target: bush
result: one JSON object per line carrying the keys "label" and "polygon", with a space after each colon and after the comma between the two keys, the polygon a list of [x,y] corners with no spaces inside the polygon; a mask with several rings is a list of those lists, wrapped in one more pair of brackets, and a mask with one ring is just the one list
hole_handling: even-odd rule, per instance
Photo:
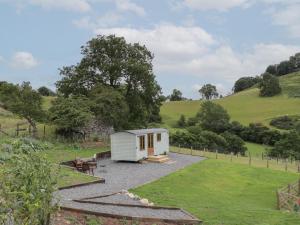
{"label": "bush", "polygon": [[0,224],[7,224],[7,221],[13,221],[13,224],[21,224],[44,225],[50,224],[50,214],[57,208],[52,204],[53,192],[55,191],[56,177],[54,177],[52,172],[53,166],[43,158],[36,154],[28,154],[30,155],[20,154],[22,155],[15,156],[7,162],[0,172]]}
{"label": "bush", "polygon": [[220,136],[224,137],[227,143],[226,153],[233,152],[235,154],[239,153],[243,155],[244,155],[247,149],[244,142],[241,138],[236,135],[229,132],[225,132]]}
{"label": "bush", "polygon": [[239,79],[235,82],[233,89],[233,92],[236,93],[242,91],[251,87],[260,82],[260,78],[258,77],[243,77]]}
{"label": "bush", "polygon": [[279,129],[290,130],[294,128],[298,120],[297,118],[288,116],[280,116],[282,117],[278,117],[271,120],[270,125],[275,127]]}
{"label": "bush", "polygon": [[276,156],[282,158],[287,158],[291,157],[298,160],[300,159],[300,135],[295,131],[291,131],[291,132],[284,134],[282,138],[274,145],[274,148],[270,149],[270,150],[269,154],[272,156]]}

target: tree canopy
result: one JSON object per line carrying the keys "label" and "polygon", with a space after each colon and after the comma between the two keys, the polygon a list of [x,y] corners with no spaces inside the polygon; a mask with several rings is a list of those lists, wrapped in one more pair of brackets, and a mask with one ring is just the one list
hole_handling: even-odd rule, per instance
{"label": "tree canopy", "polygon": [[235,83],[233,88],[233,92],[236,93],[242,91],[251,87],[260,82],[260,78],[258,77],[242,77],[238,79]]}
{"label": "tree canopy", "polygon": [[46,118],[44,110],[42,108],[42,96],[36,91],[32,88],[29,82],[25,82],[21,85],[15,85],[7,83],[2,83],[0,86],[0,101],[4,108],[21,117],[26,119],[33,129],[33,135],[36,136],[37,134],[37,127],[36,122],[42,121]]}
{"label": "tree canopy", "polygon": [[152,66],[153,54],[144,46],[137,43],[133,44],[127,43],[123,37],[116,37],[115,35],[105,36],[100,36],[94,38],[81,48],[82,58],[78,64],[64,67],[60,69],[62,79],[57,82],[57,90],[66,97],[73,95],[80,95],[89,96],[94,87],[109,87],[122,95],[128,107],[127,125],[131,127],[143,127],[149,122],[160,122],[159,112],[161,103],[161,89],[155,79]]}
{"label": "tree canopy", "polygon": [[201,108],[197,115],[197,118],[199,118],[200,124],[203,129],[209,130],[217,133],[221,133],[225,131],[229,128],[229,125],[230,117],[226,110],[220,105],[212,102],[210,101],[206,101],[202,103]]}
{"label": "tree canopy", "polygon": [[56,94],[55,92],[48,88],[44,86],[43,86],[39,88],[38,89],[37,91],[43,96],[55,96]]}
{"label": "tree canopy", "polygon": [[181,91],[177,89],[173,89],[172,93],[169,97],[170,101],[180,101],[184,100],[183,96]]}
{"label": "tree canopy", "polygon": [[201,95],[203,99],[209,100],[211,99],[219,96],[219,94],[218,94],[216,86],[215,86],[211,84],[207,84],[203,85],[199,91],[199,92]]}
{"label": "tree canopy", "polygon": [[262,76],[262,80],[259,85],[260,89],[260,96],[265,97],[269,97],[274,96],[281,93],[281,88],[280,86],[278,77],[275,76],[269,73],[264,73]]}

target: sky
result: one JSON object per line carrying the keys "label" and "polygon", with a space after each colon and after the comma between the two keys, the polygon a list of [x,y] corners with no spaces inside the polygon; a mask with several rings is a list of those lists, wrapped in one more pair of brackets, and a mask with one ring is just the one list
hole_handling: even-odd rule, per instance
{"label": "sky", "polygon": [[235,81],[241,76],[254,76],[263,73],[267,66],[287,59],[292,55],[300,51],[300,0],[147,0],[18,0],[0,0],[0,79],[15,83],[30,81],[33,87],[37,88],[43,85],[55,90],[55,82],[60,79],[59,68],[76,64],[81,60],[80,47],[93,37],[112,34],[125,37],[128,42],[144,44],[155,56],[153,63],[155,75],[165,95],[169,95],[174,88],[180,89],[185,97],[196,99],[200,97],[198,91],[201,86],[207,83],[213,83],[223,95],[229,93]]}

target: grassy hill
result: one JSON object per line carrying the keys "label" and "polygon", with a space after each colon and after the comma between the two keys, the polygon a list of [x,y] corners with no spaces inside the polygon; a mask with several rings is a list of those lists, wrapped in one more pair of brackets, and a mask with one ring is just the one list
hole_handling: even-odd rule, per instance
{"label": "grassy hill", "polygon": [[[259,97],[259,88],[252,88],[230,96],[215,101],[224,107],[229,113],[232,119],[238,121],[246,126],[251,122],[260,122],[266,125],[268,125],[271,119],[283,115],[300,115],[300,97],[300,86],[300,72],[294,73],[280,77],[280,83],[283,90],[282,94],[274,97]],[[185,115],[187,117],[194,116],[200,108],[201,101],[179,101],[175,102],[165,102],[161,108],[161,114],[164,124],[169,127],[175,125],[181,114]]]}

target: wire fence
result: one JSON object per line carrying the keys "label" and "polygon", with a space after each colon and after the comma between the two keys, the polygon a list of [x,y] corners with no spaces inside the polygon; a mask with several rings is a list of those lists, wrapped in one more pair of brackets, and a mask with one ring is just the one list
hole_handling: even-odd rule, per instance
{"label": "wire fence", "polygon": [[213,159],[217,159],[229,162],[249,165],[250,166],[262,168],[267,168],[284,171],[300,173],[300,161],[291,159],[285,159],[277,157],[276,158],[267,156],[266,154],[256,155],[251,155],[251,152],[244,155],[229,153],[221,153],[217,150],[213,151],[206,149],[198,149],[194,147],[186,148],[188,147],[174,146],[170,147],[171,152],[173,152],[181,154],[185,154],[204,157]]}
{"label": "wire fence", "polygon": [[300,212],[300,178],[297,182],[290,184],[289,184],[285,187],[282,188],[277,191],[277,208],[280,210],[286,210],[291,211]]}

